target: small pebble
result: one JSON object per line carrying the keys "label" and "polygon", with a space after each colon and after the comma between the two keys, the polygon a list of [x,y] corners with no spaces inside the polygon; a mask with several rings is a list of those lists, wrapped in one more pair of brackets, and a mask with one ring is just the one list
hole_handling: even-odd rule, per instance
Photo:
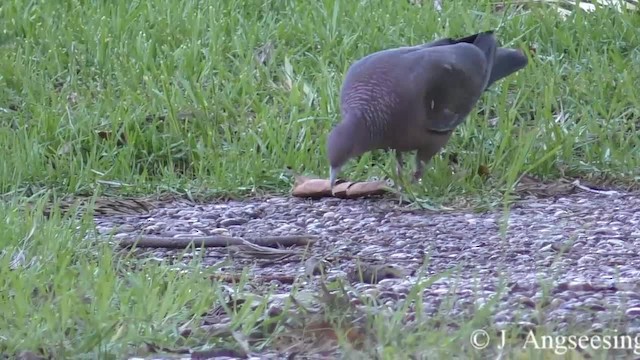
{"label": "small pebble", "polygon": [[220,221],[220,226],[225,227],[240,225],[244,224],[248,222],[248,220],[243,218],[227,218],[229,219],[224,219]]}

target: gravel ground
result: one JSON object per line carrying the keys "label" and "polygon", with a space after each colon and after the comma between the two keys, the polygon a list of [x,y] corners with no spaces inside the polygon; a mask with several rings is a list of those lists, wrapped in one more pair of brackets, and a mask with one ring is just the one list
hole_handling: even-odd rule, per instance
{"label": "gravel ground", "polygon": [[[351,281],[352,287],[391,302],[402,300],[414,284],[418,269],[431,275],[451,270],[451,274],[428,287],[423,295],[426,312],[436,312],[444,299],[457,295],[450,317],[468,314],[494,295],[502,279],[508,286],[493,312],[493,322],[499,328],[515,322],[526,328],[543,323],[561,331],[570,326],[596,332],[614,327],[619,333],[640,334],[640,257],[636,254],[640,243],[640,194],[621,194],[609,195],[581,192],[574,194],[544,199],[534,198],[522,200],[513,206],[505,232],[501,232],[504,214],[500,211],[481,213],[466,211],[437,212],[411,209],[392,200],[374,199],[344,200],[330,198],[318,200],[278,197],[205,204],[178,202],[169,203],[144,215],[96,218],[98,229],[102,234],[115,229],[118,234],[144,233],[168,236],[215,235],[249,236],[310,234],[319,236],[319,240],[311,247],[314,256],[327,257],[330,277],[347,277],[354,269],[358,257],[368,262],[395,266],[405,272],[398,278],[385,279],[375,284]],[[305,267],[299,258],[288,261],[273,261],[234,257],[232,263],[222,270],[230,272],[248,266],[255,277],[279,274],[304,277]],[[229,258],[226,248],[208,248],[206,262],[213,265]],[[146,254],[159,257],[174,257],[178,250],[154,249]],[[286,294],[292,284],[272,279],[269,284]],[[313,287],[316,282],[304,280],[307,287]],[[543,297],[543,288],[547,289],[549,296]]]}

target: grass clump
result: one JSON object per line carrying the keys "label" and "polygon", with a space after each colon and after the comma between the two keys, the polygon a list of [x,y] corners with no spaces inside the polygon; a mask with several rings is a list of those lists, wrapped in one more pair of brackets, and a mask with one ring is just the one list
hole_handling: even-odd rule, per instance
{"label": "grass clump", "polygon": [[[134,272],[131,263],[134,259],[118,252],[107,242],[96,243],[85,238],[92,224],[89,218],[79,221],[64,220],[55,212],[48,221],[32,213],[22,214],[5,205],[0,210],[4,221],[0,226],[4,238],[0,267],[2,290],[0,296],[0,339],[0,354],[14,354],[27,350],[38,351],[53,358],[75,358],[83,353],[88,358],[98,358],[131,351],[130,345],[154,339],[163,343],[176,342],[176,329],[179,324],[208,310],[216,297],[211,282],[198,271],[180,272],[164,263],[155,261],[138,262]],[[190,267],[197,271],[197,263]]]}

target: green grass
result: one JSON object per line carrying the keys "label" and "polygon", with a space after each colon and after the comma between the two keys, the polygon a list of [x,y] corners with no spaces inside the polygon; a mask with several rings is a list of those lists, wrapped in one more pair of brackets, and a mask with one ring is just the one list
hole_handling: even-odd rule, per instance
{"label": "green grass", "polygon": [[[325,178],[329,176],[324,139],[339,117],[339,92],[343,75],[351,62],[371,52],[395,46],[424,43],[438,37],[459,36],[498,27],[503,45],[536,50],[528,67],[494,86],[448,144],[446,152],[459,154],[459,169],[452,173],[446,155],[436,157],[425,174],[422,187],[412,189],[418,197],[442,201],[459,196],[483,198],[503,191],[524,172],[550,179],[566,176],[636,184],[640,178],[640,109],[640,81],[639,16],[605,9],[592,14],[579,13],[565,21],[547,6],[534,6],[525,11],[492,12],[489,2],[444,2],[446,20],[439,21],[428,0],[421,8],[404,1],[339,1],[296,2],[287,0],[207,1],[45,1],[7,0],[0,3],[0,142],[3,154],[0,169],[0,194],[11,194],[0,209],[3,255],[0,259],[0,354],[40,349],[59,358],[121,356],[147,341],[172,346],[184,345],[174,329],[191,318],[198,318],[221,297],[195,261],[188,267],[194,271],[178,273],[165,264],[145,262],[130,270],[134,258],[118,253],[109,245],[82,241],[82,229],[90,229],[90,218],[81,225],[55,216],[48,220],[20,211],[23,196],[50,189],[63,194],[102,194],[105,190],[122,194],[146,194],[169,190],[197,195],[288,191],[291,183],[285,168]],[[368,154],[346,166],[342,175],[352,180],[393,173],[393,155]],[[380,339],[382,346],[437,347],[443,333],[421,329],[415,337]],[[27,264],[14,271],[10,263],[19,249],[25,253]],[[465,342],[468,330],[444,346],[443,352]],[[263,64],[255,60],[265,45],[273,49]],[[490,180],[475,174],[480,164],[492,170]],[[213,342],[200,334],[189,345]],[[126,144],[118,144],[118,132],[126,133]],[[105,181],[122,185],[115,189],[105,188]],[[178,114],[195,113],[188,121]],[[102,140],[98,133],[113,135]],[[497,126],[489,125],[498,116]]]}
{"label": "green grass", "polygon": [[[325,1],[304,5],[288,1],[206,2],[93,2],[67,1],[60,3],[14,1],[2,5],[0,100],[4,159],[0,174],[0,190],[4,193],[29,186],[54,188],[73,193],[100,191],[99,180],[127,183],[122,192],[147,193],[162,187],[195,192],[243,192],[248,190],[287,191],[291,182],[283,175],[286,167],[325,178],[328,174],[324,138],[339,118],[339,92],[343,75],[350,63],[368,53],[385,48],[428,41],[437,37],[462,35],[500,26],[498,35],[506,45],[522,48],[533,47],[537,50],[528,67],[497,85],[476,108],[485,115],[472,114],[445,150],[460,153],[462,171],[453,175],[443,157],[435,158],[419,192],[437,198],[459,193],[476,194],[487,186],[504,185],[509,175],[526,171],[539,176],[558,176],[560,164],[566,175],[586,177],[603,176],[636,181],[640,166],[637,105],[639,93],[637,17],[610,11],[578,15],[564,22],[551,10],[536,8],[525,14],[483,14],[488,4],[449,4],[447,21],[439,22],[429,5],[419,8],[405,3]],[[344,175],[355,180],[392,170],[392,156],[369,155],[349,163]],[[116,135],[103,142],[95,131],[117,132],[120,128],[127,134],[127,144],[118,147]],[[271,43],[274,49],[265,65],[255,60],[259,47]],[[492,170],[493,183],[473,174],[481,163]],[[177,118],[178,112],[194,112],[197,117],[183,122]],[[168,114],[164,121],[145,121],[146,115]],[[498,127],[489,127],[489,119],[498,116]],[[564,122],[555,122],[561,109],[566,117]]]}

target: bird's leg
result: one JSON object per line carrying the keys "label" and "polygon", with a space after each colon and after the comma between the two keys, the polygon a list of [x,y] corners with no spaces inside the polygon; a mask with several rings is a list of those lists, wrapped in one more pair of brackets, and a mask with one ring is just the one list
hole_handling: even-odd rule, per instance
{"label": "bird's leg", "polygon": [[404,180],[403,174],[404,166],[404,162],[402,152],[401,152],[397,150],[395,151],[396,157],[396,180],[395,178],[396,187],[398,191],[402,191],[403,190]]}
{"label": "bird's leg", "polygon": [[421,181],[424,171],[425,165],[430,162],[433,156],[441,150],[445,146],[449,139],[453,131],[443,133],[431,132],[430,137],[430,141],[427,145],[417,150],[415,159],[416,163],[416,169],[413,175],[413,182],[415,183]]}
{"label": "bird's leg", "polygon": [[403,159],[402,152],[395,150],[396,158],[396,182],[395,186],[399,194],[398,201],[398,205],[402,204],[404,196],[402,193],[404,189],[404,182],[403,173],[404,163]]}
{"label": "bird's leg", "polygon": [[401,152],[396,150],[396,162],[397,160],[396,169],[396,175],[399,181],[401,179],[403,170],[404,163],[403,161],[402,154]]}
{"label": "bird's leg", "polygon": [[419,150],[415,157],[415,172],[413,173],[413,177],[412,182],[414,183],[418,183],[421,181],[424,171],[425,162],[420,156],[420,152]]}

